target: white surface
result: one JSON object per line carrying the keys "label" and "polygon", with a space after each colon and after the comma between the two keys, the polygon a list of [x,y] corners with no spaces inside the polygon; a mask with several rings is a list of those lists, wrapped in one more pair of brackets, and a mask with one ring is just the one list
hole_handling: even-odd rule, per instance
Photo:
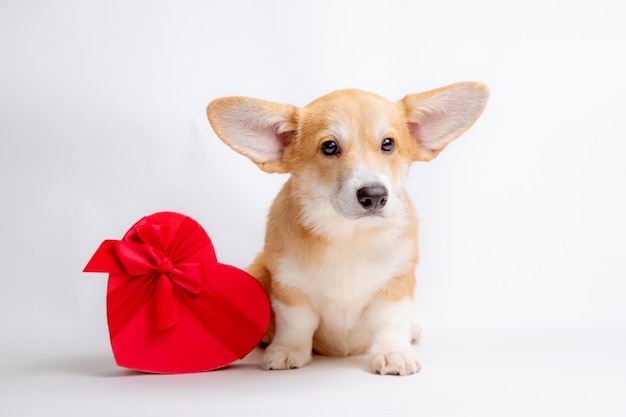
{"label": "white surface", "polygon": [[[626,39],[623,6],[617,1],[578,2],[532,1],[517,4],[451,1],[435,2],[211,2],[195,1],[173,2],[3,2],[0,6],[0,280],[0,416],[317,415],[473,415],[617,416],[626,415],[626,289],[624,197],[625,63],[621,52]],[[105,276],[79,272],[102,240],[119,237],[141,216],[161,210],[177,210],[198,220],[210,234],[221,261],[243,267],[250,262],[262,243],[265,213],[285,177],[263,174],[249,161],[224,146],[211,131],[204,112],[209,100],[224,95],[245,95],[300,105],[337,88],[357,87],[393,98],[463,80],[479,80],[488,84],[493,92],[487,110],[475,126],[431,163],[414,166],[409,184],[421,221],[421,248],[415,318],[426,331],[418,351],[424,371],[403,379],[366,374],[364,358],[333,359],[316,357],[312,365],[297,371],[270,373],[258,370],[258,352],[231,368],[213,373],[171,376],[135,375],[115,367],[109,350],[104,313]]]}
{"label": "white surface", "polygon": [[311,416],[327,415],[472,416],[623,416],[626,363],[623,359],[626,343],[623,336],[601,331],[591,334],[574,334],[562,331],[538,332],[508,332],[500,330],[487,332],[438,332],[428,335],[418,349],[425,368],[419,374],[409,377],[383,377],[365,372],[365,357],[333,358],[315,356],[311,366],[296,370],[268,372],[259,370],[260,351],[255,351],[244,360],[222,370],[208,373],[177,375],[145,375],[117,368],[104,346],[76,347],[63,351],[42,352],[42,347],[34,350],[37,354],[23,354],[17,363],[4,368],[0,387],[3,397],[0,409],[1,416],[196,416],[282,415]]}

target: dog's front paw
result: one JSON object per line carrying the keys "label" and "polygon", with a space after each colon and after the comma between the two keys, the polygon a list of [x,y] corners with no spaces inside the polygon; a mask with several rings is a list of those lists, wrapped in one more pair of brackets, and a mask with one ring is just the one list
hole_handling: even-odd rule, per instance
{"label": "dog's front paw", "polygon": [[421,367],[416,357],[416,353],[411,350],[401,350],[403,351],[386,352],[378,351],[370,354],[370,366],[373,373],[384,375],[408,375],[416,373],[420,371]]}
{"label": "dog's front paw", "polygon": [[271,344],[271,345],[266,348],[262,360],[262,369],[267,370],[282,370],[298,368],[302,367],[311,361],[312,355],[311,349],[289,346]]}

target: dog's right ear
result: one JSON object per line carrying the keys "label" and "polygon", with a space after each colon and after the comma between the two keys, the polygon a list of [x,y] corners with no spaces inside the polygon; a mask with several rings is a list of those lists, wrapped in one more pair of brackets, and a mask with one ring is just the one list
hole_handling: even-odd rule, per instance
{"label": "dog's right ear", "polygon": [[297,108],[294,106],[269,102],[261,100],[243,97],[227,97],[213,100],[207,108],[207,115],[212,126],[219,138],[235,150],[248,157],[263,170],[270,173],[279,172],[288,172],[283,163],[284,151],[294,137],[297,128],[296,119]]}
{"label": "dog's right ear", "polygon": [[415,160],[429,161],[436,157],[446,146],[469,128],[482,113],[488,101],[489,91],[486,85],[478,82],[461,82],[426,92],[406,96],[402,101],[408,116],[408,124],[411,134],[418,144],[418,152]]}

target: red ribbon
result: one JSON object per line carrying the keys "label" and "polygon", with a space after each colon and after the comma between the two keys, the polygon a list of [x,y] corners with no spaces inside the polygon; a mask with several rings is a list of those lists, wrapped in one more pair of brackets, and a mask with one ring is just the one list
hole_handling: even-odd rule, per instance
{"label": "red ribbon", "polygon": [[[233,268],[218,263],[210,240],[202,228],[190,218],[172,220],[168,217],[170,224],[152,224],[144,218],[131,228],[121,241],[107,240],[102,243],[85,268],[83,272],[107,272],[111,274],[110,279],[121,280],[120,284],[112,286],[108,294],[109,324],[111,339],[115,338],[147,303],[151,303],[154,331],[163,332],[179,323],[181,308],[188,308],[210,332],[231,352],[241,358],[250,351],[249,343],[237,334],[263,334],[265,329],[261,329],[255,321],[242,312],[210,286],[206,277],[214,275],[219,268]],[[237,333],[227,326],[237,322]]]}

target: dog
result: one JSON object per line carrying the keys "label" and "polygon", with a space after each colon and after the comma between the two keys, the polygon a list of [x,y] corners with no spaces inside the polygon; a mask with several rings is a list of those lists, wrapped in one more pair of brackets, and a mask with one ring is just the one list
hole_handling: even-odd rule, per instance
{"label": "dog", "polygon": [[263,284],[271,302],[273,318],[264,340],[268,345],[262,357],[262,368],[270,371],[303,367],[311,361],[313,352],[336,357],[368,353],[370,371],[378,374],[407,375],[418,372],[421,368],[412,345],[419,337],[418,327],[412,324],[413,295],[416,283],[415,268],[418,260],[417,217],[404,185],[413,161],[431,161],[450,143],[470,127],[484,111],[489,95],[488,87],[478,82],[462,82],[426,92],[408,95],[397,101],[390,101],[375,94],[359,90],[339,90],[324,96],[301,108],[247,97],[228,97],[212,100],[207,109],[208,118],[217,136],[233,149],[249,158],[265,172],[291,174],[273,203],[268,218],[264,247],[247,271]]}

